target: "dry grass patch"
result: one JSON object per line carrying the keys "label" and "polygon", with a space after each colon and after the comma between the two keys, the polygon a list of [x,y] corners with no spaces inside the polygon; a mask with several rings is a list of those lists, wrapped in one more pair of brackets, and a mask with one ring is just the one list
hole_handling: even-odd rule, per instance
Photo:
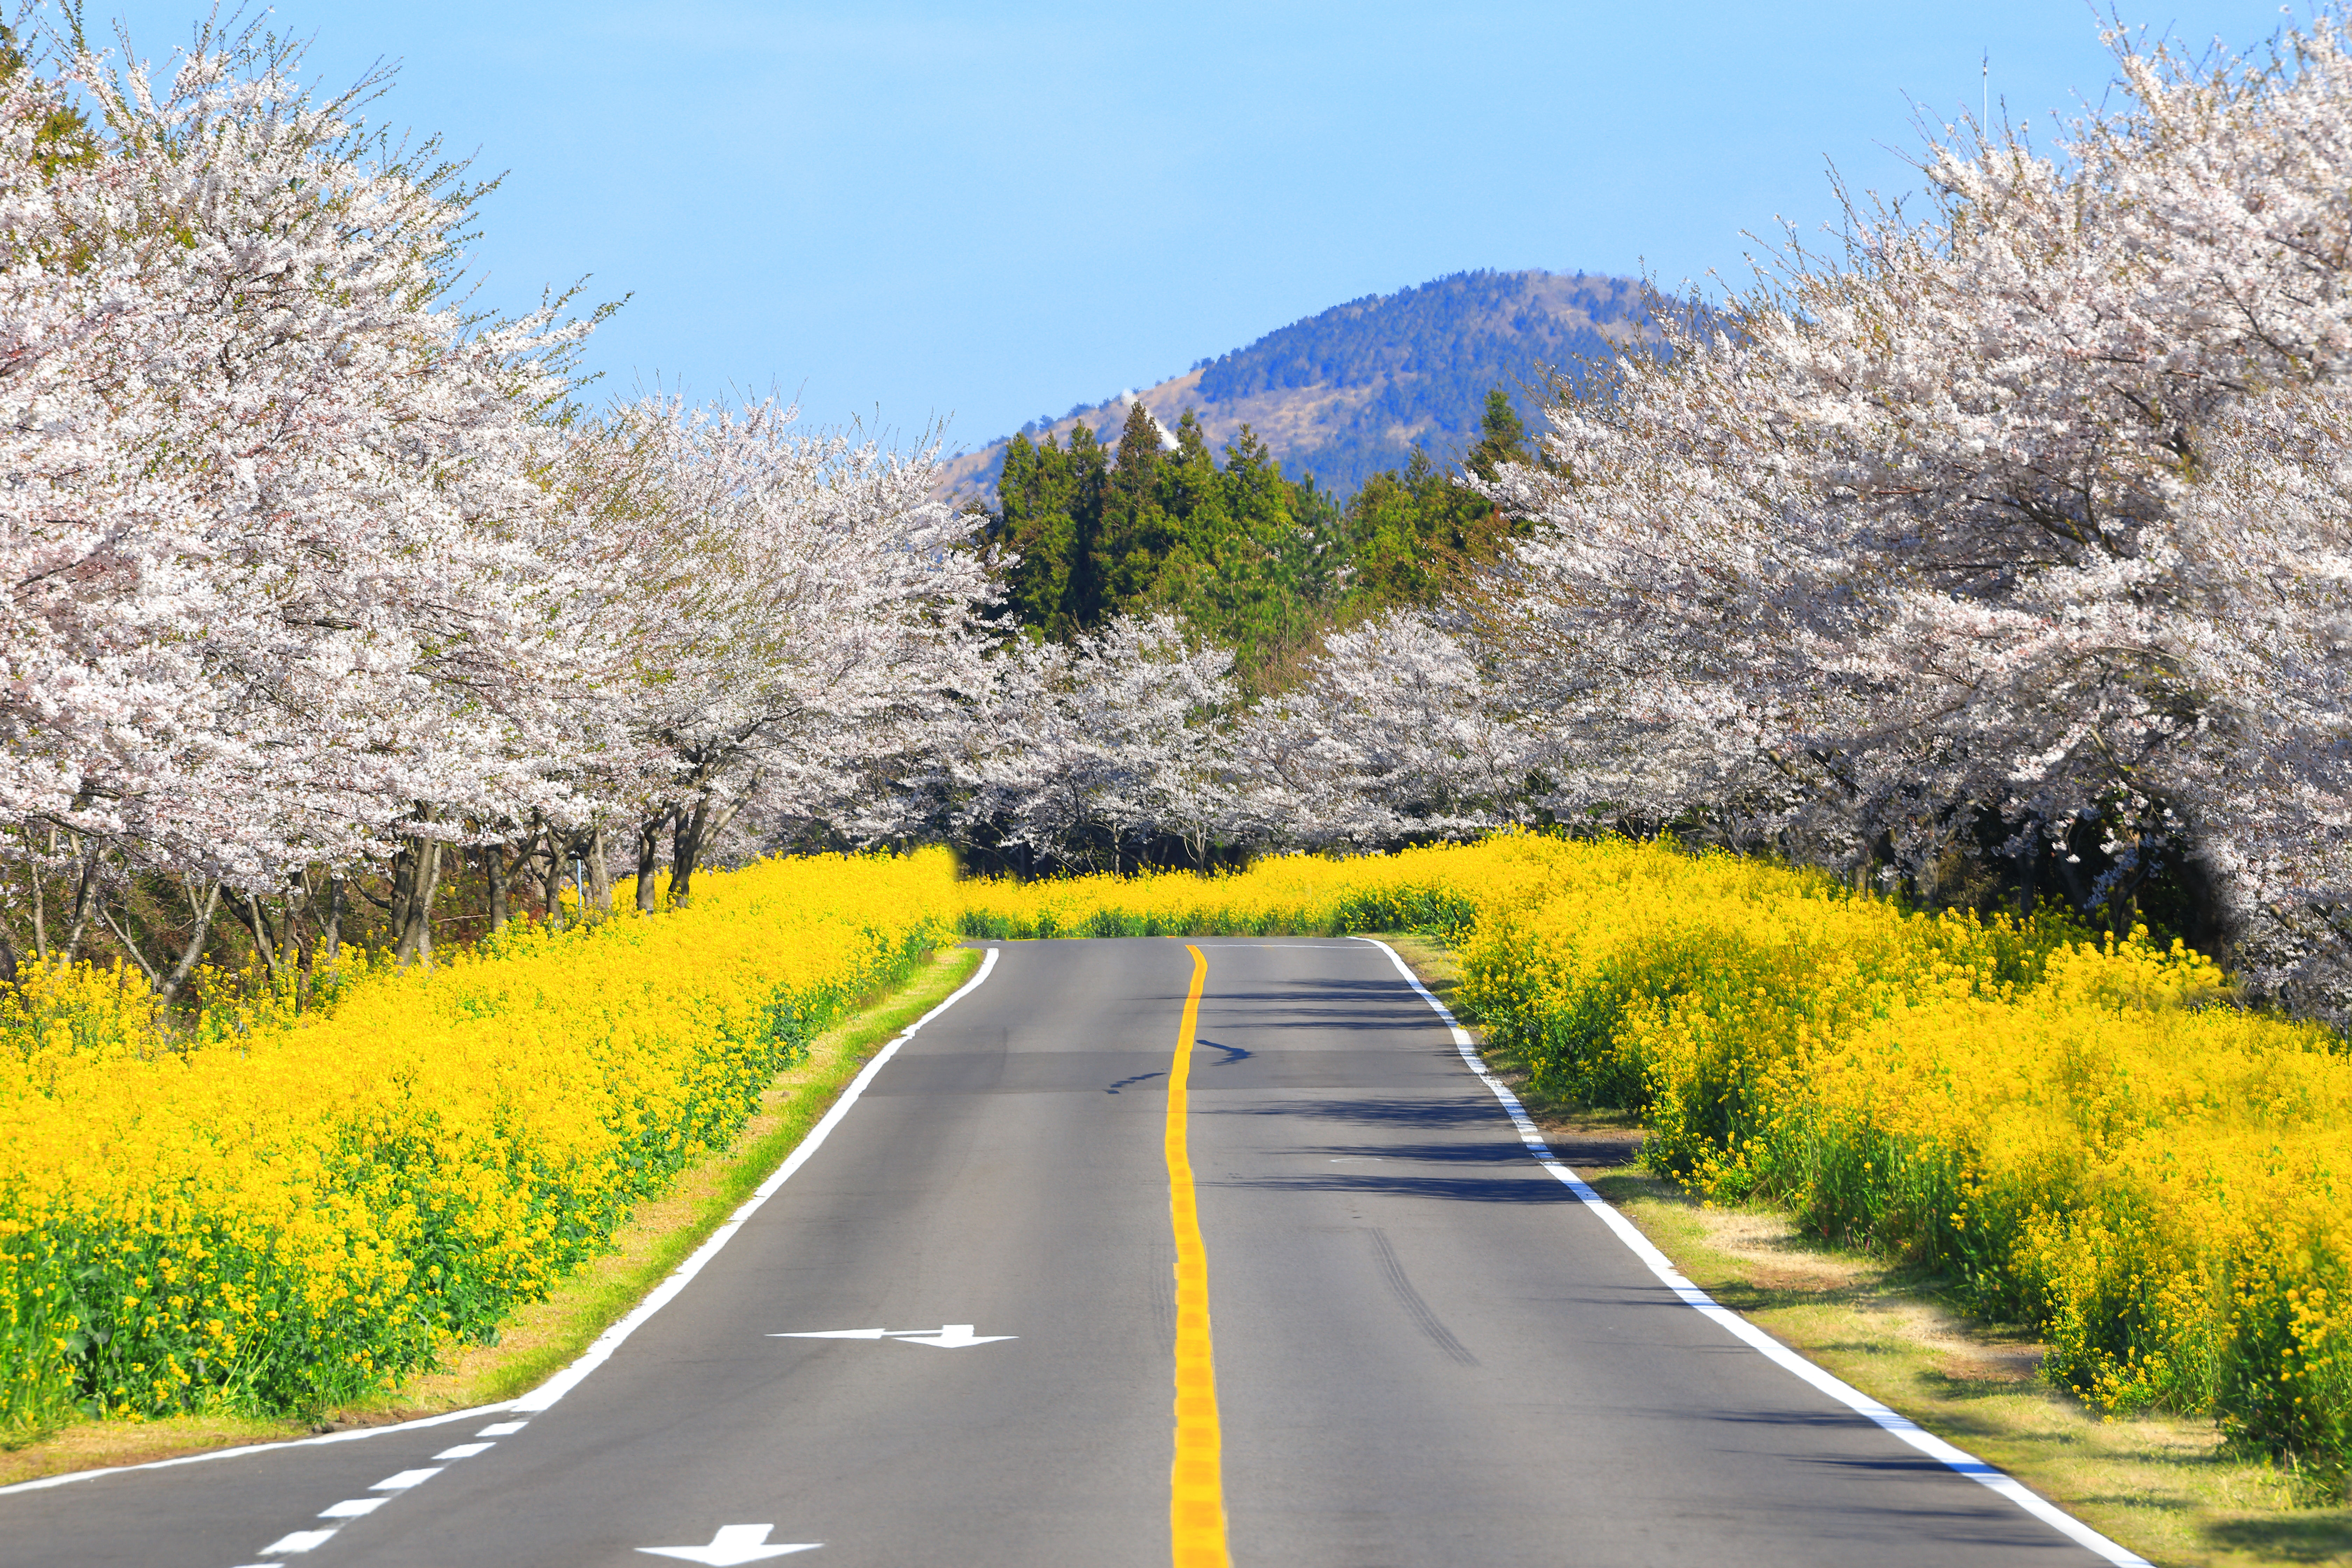
{"label": "dry grass patch", "polygon": [[803,1062],[778,1075],[761,1096],[762,1107],[733,1142],[682,1171],[664,1197],[640,1206],[615,1237],[615,1249],[573,1272],[545,1300],[510,1316],[494,1344],[457,1347],[437,1370],[415,1378],[378,1400],[329,1413],[312,1423],[211,1415],[139,1422],[81,1421],[0,1452],[0,1486],[75,1470],[145,1462],[232,1447],[411,1419],[514,1398],[570,1362],[684,1260],[791,1152],[883,1043],[948,995],[980,963],[976,949],[941,952],[906,986],[874,998],[843,1025],[816,1038]]}
{"label": "dry grass patch", "polygon": [[2106,1418],[2041,1377],[2042,1347],[2028,1331],[1970,1321],[1951,1310],[1934,1279],[1856,1254],[1823,1249],[1802,1237],[1786,1216],[1768,1210],[1704,1208],[1675,1185],[1630,1163],[1580,1172],[1704,1289],[1849,1383],[2004,1470],[2154,1563],[2189,1568],[2254,1568],[2258,1564],[2352,1564],[2352,1509],[2305,1507],[2295,1479],[2262,1459],[2230,1451],[2209,1419],[2158,1415]]}

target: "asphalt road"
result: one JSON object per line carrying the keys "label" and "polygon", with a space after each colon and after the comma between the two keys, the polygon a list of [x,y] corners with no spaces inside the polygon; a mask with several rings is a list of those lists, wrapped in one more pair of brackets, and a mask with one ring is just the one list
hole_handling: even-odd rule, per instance
{"label": "asphalt road", "polygon": [[[684,1288],[552,1406],[0,1493],[0,1561],[13,1568],[227,1568],[259,1563],[379,1568],[612,1568],[665,1561],[757,1562],[809,1542],[808,1563],[898,1568],[1170,1563],[1177,1312],[1167,1134],[1171,1066],[1194,960],[1178,941],[1004,943],[991,977],[904,1045],[819,1147]],[[1381,949],[1359,942],[1202,941],[1207,969],[1185,1101],[1213,1331],[1215,1421],[1233,1563],[1254,1565],[1600,1564],[2094,1564],[2094,1552],[1865,1419],[1691,1309],[1526,1149],[1505,1111]]]}

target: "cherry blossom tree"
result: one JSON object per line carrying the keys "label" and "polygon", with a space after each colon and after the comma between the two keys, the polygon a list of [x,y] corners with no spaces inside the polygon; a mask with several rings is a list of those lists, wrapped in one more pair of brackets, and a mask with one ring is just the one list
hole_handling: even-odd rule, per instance
{"label": "cherry blossom tree", "polygon": [[431,148],[396,149],[367,137],[351,118],[360,94],[315,104],[293,77],[299,54],[251,33],[226,37],[204,28],[161,87],[145,70],[47,31],[0,85],[0,457],[11,478],[0,504],[0,563],[12,587],[3,637],[15,679],[0,700],[0,817],[66,835],[86,861],[172,868],[204,885],[194,942],[160,980],[184,981],[222,889],[274,892],[302,865],[342,863],[411,844],[410,902],[430,899],[432,850],[453,815],[538,797],[549,721],[585,675],[548,611],[569,589],[532,543],[564,360],[581,332],[550,310],[513,323],[475,321],[451,291],[472,193]]}
{"label": "cherry blossom tree", "polygon": [[601,442],[614,473],[633,475],[607,518],[625,514],[630,530],[617,598],[604,617],[631,661],[628,676],[608,693],[615,721],[644,751],[634,790],[640,908],[651,909],[662,835],[669,835],[672,896],[685,898],[702,854],[746,811],[764,829],[845,797],[863,763],[902,747],[902,731],[944,710],[955,691],[981,684],[976,615],[993,592],[986,563],[974,543],[979,521],[932,500],[933,455],[896,453],[842,431],[796,435],[797,410],[771,401],[736,409],[694,408],[675,398],[656,398],[615,411]]}
{"label": "cherry blossom tree", "polygon": [[1418,612],[1396,611],[1328,637],[1297,689],[1262,700],[1243,727],[1234,766],[1247,784],[1247,810],[1260,837],[1307,847],[1384,847],[1402,841],[1465,837],[1507,820],[1527,787],[1528,740],[1509,721],[1507,697],[1481,672],[1465,646]]}
{"label": "cherry blossom tree", "polygon": [[[2340,174],[2352,121],[2352,75],[2333,9],[2260,58],[2199,64],[2116,39],[2124,108],[2078,120],[2048,158],[2015,132],[1961,128],[1934,140],[1921,163],[1935,187],[1929,220],[1853,201],[1843,244],[1822,256],[1791,244],[1707,335],[1679,329],[1671,363],[1624,361],[1604,396],[1554,410],[1548,469],[1507,469],[1490,492],[1538,526],[1481,621],[1503,682],[1547,717],[1562,808],[1646,820],[1698,819],[1934,888],[1956,862],[2004,858],[2025,887],[2057,885],[2079,904],[2121,911],[2161,868],[2210,884],[2241,929],[2333,905],[2339,689],[2328,666],[2344,584],[2331,521],[2336,384],[2345,363],[2347,192]],[[2298,865],[2295,887],[2260,868]]]}
{"label": "cherry blossom tree", "polygon": [[979,837],[999,850],[1022,850],[1028,865],[1108,871],[1145,859],[1158,839],[1180,841],[1199,865],[1238,822],[1230,774],[1228,725],[1238,699],[1229,650],[1191,640],[1174,616],[1118,616],[1100,632],[1068,644],[1017,639],[990,662],[991,682],[968,712],[946,770],[963,835]]}

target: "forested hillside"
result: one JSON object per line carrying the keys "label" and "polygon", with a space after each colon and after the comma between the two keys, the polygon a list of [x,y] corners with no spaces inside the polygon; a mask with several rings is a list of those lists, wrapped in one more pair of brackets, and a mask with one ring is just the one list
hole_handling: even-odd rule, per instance
{"label": "forested hillside", "polygon": [[[1580,390],[1590,362],[1611,360],[1622,347],[1660,344],[1659,298],[1638,279],[1534,271],[1460,273],[1387,296],[1367,296],[1293,323],[1157,385],[1031,422],[1020,433],[1035,440],[1050,435],[1065,442],[1081,426],[1097,442],[1114,442],[1138,401],[1169,429],[1189,410],[1213,446],[1232,440],[1245,424],[1292,479],[1312,476],[1320,490],[1344,500],[1378,470],[1403,468],[1417,445],[1446,461],[1478,441],[1483,400],[1490,388],[1503,388],[1522,421],[1539,421],[1549,374]],[[992,501],[1010,441],[1005,439],[952,459],[943,468],[942,494]]]}
{"label": "forested hillside", "polygon": [[1388,296],[1367,296],[1279,330],[1203,366],[1197,389],[1202,407],[1224,407],[1285,395],[1330,398],[1322,416],[1277,448],[1286,468],[1345,496],[1377,471],[1404,466],[1416,444],[1440,454],[1460,454],[1477,440],[1483,397],[1491,387],[1504,388],[1522,420],[1539,420],[1551,372],[1580,391],[1589,361],[1608,362],[1623,346],[1658,341],[1651,318],[1661,302],[1637,279],[1527,272],[1476,271],[1458,274]]}

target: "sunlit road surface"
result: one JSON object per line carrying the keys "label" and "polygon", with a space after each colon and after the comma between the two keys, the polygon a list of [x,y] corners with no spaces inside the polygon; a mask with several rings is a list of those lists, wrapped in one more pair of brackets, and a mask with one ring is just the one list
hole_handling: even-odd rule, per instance
{"label": "sunlit road surface", "polygon": [[0,1493],[0,1563],[14,1568],[228,1568],[262,1563],[380,1568],[567,1568],[798,1560],[842,1568],[1501,1564],[2074,1565],[2116,1560],[1870,1420],[1690,1305],[1544,1163],[1383,949],[1362,942],[1272,939],[1001,943],[990,974],[897,1049],[812,1152],[681,1289],[551,1405]]}

